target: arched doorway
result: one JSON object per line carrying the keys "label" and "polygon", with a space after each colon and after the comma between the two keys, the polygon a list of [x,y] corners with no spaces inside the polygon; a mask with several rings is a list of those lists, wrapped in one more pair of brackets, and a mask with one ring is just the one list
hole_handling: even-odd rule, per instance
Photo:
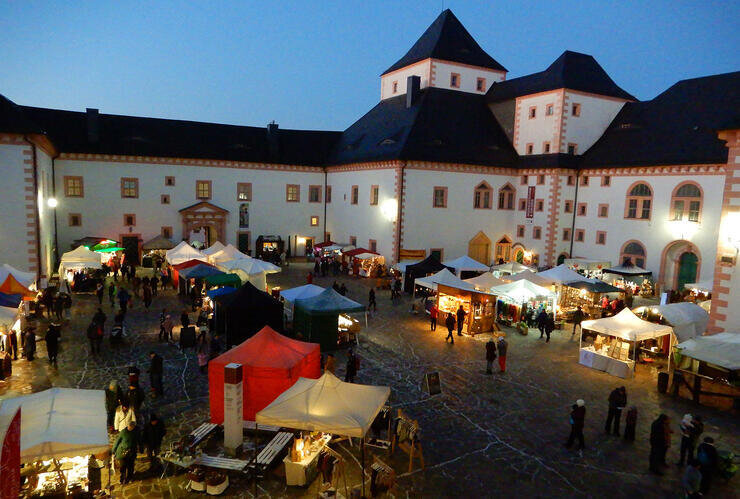
{"label": "arched doorway", "polygon": [[496,242],[495,260],[497,264],[501,260],[508,263],[511,259],[512,242],[506,235]]}
{"label": "arched doorway", "polygon": [[563,264],[566,258],[568,258],[567,254],[566,253],[562,253],[558,256],[557,261],[557,263],[555,264],[559,265]]}
{"label": "arched doorway", "polygon": [[469,241],[468,252],[468,256],[486,265],[490,264],[491,241],[481,230]]}
{"label": "arched doorway", "polygon": [[680,291],[685,283],[698,282],[700,275],[701,259],[701,255],[696,246],[690,242],[685,240],[678,240],[667,245],[662,254],[660,276],[659,280],[664,289],[672,289]]}
{"label": "arched doorway", "polygon": [[511,250],[512,257],[515,262],[524,264],[524,262],[526,255],[526,248],[520,243],[516,243],[512,245]]}
{"label": "arched doorway", "polygon": [[201,233],[200,238],[205,245],[209,246],[217,241],[226,244],[225,233],[226,219],[229,211],[207,202],[203,201],[180,210],[183,226],[183,239],[189,239],[191,232],[198,231]]}

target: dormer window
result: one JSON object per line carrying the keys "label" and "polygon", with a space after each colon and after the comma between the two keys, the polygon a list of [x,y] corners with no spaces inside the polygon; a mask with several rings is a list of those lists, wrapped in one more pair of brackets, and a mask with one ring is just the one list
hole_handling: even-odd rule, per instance
{"label": "dormer window", "polygon": [[480,92],[485,92],[486,90],[486,79],[484,78],[477,78],[476,83],[476,90]]}
{"label": "dormer window", "polygon": [[450,80],[450,86],[453,88],[460,88],[460,74],[456,73],[451,73]]}

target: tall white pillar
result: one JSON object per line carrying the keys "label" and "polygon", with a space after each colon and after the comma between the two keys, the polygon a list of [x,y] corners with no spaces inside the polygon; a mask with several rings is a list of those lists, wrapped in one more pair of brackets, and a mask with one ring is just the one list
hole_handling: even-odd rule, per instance
{"label": "tall white pillar", "polygon": [[237,363],[230,363],[224,367],[224,446],[227,454],[234,455],[243,442],[243,384],[242,365]]}

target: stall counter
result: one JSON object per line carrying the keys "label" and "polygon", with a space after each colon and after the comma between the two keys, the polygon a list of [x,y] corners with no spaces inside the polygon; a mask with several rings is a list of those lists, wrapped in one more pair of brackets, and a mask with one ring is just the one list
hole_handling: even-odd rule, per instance
{"label": "stall counter", "polygon": [[634,361],[624,361],[607,356],[597,352],[591,347],[580,349],[579,358],[579,363],[583,365],[597,370],[604,371],[612,375],[623,378],[632,378],[634,370]]}
{"label": "stall counter", "polygon": [[318,459],[322,451],[328,444],[331,439],[331,435],[327,434],[313,444],[307,454],[299,461],[294,462],[291,458],[290,454],[284,458],[286,484],[289,486],[304,486],[310,484],[316,476],[318,472]]}

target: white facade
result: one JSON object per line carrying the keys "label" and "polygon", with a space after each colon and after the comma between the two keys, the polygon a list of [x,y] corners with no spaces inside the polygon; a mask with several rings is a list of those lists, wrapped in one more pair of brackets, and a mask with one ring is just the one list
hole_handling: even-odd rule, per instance
{"label": "white facade", "polygon": [[[562,137],[560,141],[560,148],[558,152],[564,153],[568,152],[568,144],[576,144],[576,154],[581,154],[588,150],[601,136],[627,101],[620,99],[593,95],[566,89],[564,93],[565,101],[563,112]],[[574,104],[577,106],[579,116],[573,115]]]}
{"label": "white facade", "polygon": [[[532,96],[521,97],[516,99],[514,146],[519,155],[554,153],[558,151],[560,140],[560,132],[562,124],[562,91],[556,90],[549,92],[543,93]],[[549,144],[550,150],[546,150],[545,144]],[[550,108],[551,113],[547,114]]]}
{"label": "white facade", "polygon": [[416,75],[420,77],[420,88],[425,88],[429,86],[432,62],[430,58],[417,63],[394,71],[386,74],[381,77],[381,100],[400,95],[406,94],[407,86],[407,77]]}

